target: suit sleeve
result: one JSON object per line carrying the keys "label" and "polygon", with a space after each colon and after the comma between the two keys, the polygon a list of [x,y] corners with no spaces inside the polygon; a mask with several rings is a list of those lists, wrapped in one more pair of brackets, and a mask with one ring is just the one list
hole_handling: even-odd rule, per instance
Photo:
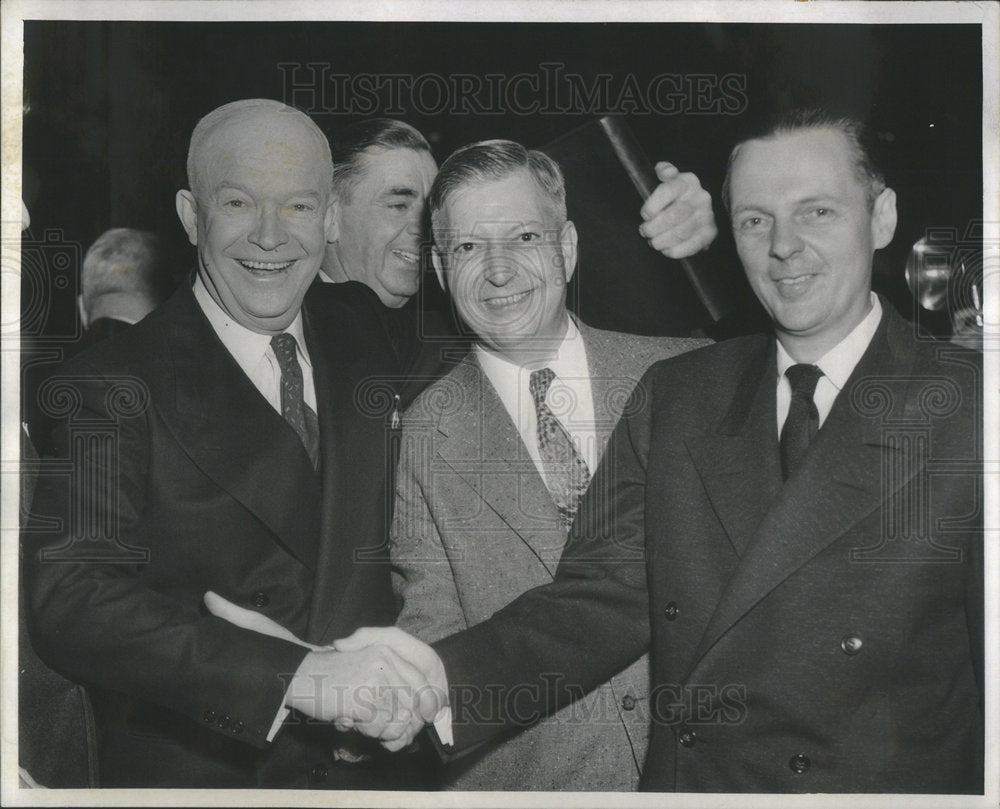
{"label": "suit sleeve", "polygon": [[433,455],[431,429],[404,426],[396,491],[394,516],[390,536],[390,558],[394,591],[401,605],[396,625],[428,643],[465,629],[467,625],[450,561],[428,503],[428,498],[433,498],[433,475],[426,477]]}
{"label": "suit sleeve", "polygon": [[512,727],[529,725],[608,680],[648,651],[650,633],[643,523],[646,457],[650,438],[651,401],[648,393],[653,377],[648,373],[634,391],[578,512],[553,582],[527,592],[488,620],[434,645],[444,662],[448,678],[457,750],[469,747]]}
{"label": "suit sleeve", "polygon": [[[287,682],[307,652],[303,647],[240,629],[205,612],[195,597],[185,601],[147,582],[142,575],[150,555],[171,549],[144,545],[142,528],[147,473],[156,460],[150,448],[150,410],[132,417],[114,418],[109,409],[115,386],[87,367],[73,379],[81,401],[73,423],[114,424],[114,440],[93,440],[83,453],[69,451],[74,438],[67,422],[55,429],[55,458],[48,469],[57,470],[63,459],[83,456],[83,462],[66,475],[43,473],[37,487],[33,521],[23,538],[25,579],[32,641],[41,658],[71,679],[159,704],[234,738],[261,747],[283,702]],[[73,535],[81,533],[110,536],[105,542]],[[56,517],[58,528],[43,521]]]}

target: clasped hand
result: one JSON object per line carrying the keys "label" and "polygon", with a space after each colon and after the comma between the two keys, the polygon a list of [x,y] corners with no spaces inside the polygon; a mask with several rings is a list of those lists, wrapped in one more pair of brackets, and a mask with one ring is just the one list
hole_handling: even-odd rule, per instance
{"label": "clasped hand", "polygon": [[211,613],[245,629],[290,641],[310,649],[292,678],[286,693],[285,705],[315,719],[332,722],[341,730],[353,728],[366,736],[377,738],[387,750],[396,751],[408,746],[425,724],[435,722],[444,743],[450,743],[450,713],[447,700],[447,680],[442,662],[431,647],[396,627],[363,628],[327,647],[306,643],[267,616],[238,606],[211,591],[205,594],[205,603]]}

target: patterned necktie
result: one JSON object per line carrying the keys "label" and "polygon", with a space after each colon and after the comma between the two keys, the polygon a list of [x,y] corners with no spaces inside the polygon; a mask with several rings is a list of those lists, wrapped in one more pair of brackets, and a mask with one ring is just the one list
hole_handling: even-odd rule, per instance
{"label": "patterned necktie", "polygon": [[317,414],[305,403],[303,392],[304,388],[302,371],[297,356],[297,343],[294,336],[288,333],[282,333],[272,337],[271,344],[281,372],[281,401],[282,415],[299,436],[312,462],[314,469],[319,469],[319,431]]}
{"label": "patterned necktie", "polygon": [[813,397],[818,382],[823,373],[816,365],[797,364],[788,368],[785,373],[790,383],[792,392],[789,410],[780,438],[780,447],[782,470],[785,481],[789,478],[801,460],[819,428],[819,416]]}
{"label": "patterned necktie", "polygon": [[548,390],[555,376],[551,369],[545,368],[531,372],[529,387],[536,408],[538,449],[545,472],[545,481],[566,529],[571,526],[581,497],[589,486],[590,474],[586,462],[577,452],[567,431],[555,416],[545,401]]}

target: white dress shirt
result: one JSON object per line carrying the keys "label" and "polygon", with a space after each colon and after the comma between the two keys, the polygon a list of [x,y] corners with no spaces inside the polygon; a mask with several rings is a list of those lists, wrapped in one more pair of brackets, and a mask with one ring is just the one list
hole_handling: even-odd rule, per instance
{"label": "white dress shirt", "polygon": [[[879,325],[882,314],[882,307],[876,294],[871,292],[872,308],[854,330],[815,363],[823,373],[818,381],[813,399],[819,415],[819,427],[823,425],[833,406],[835,400],[868,347]],[[779,337],[777,347],[777,424],[779,437],[789,411],[791,398],[791,385],[785,374],[788,368],[796,364],[782,345]]]}
{"label": "white dress shirt", "polygon": [[[213,299],[199,276],[195,281],[193,289],[196,300],[225,347],[257,389],[277,412],[281,415],[281,370],[271,345],[271,336],[255,332],[234,321]],[[297,345],[297,354],[303,377],[303,397],[305,402],[314,412],[318,413],[312,367],[304,337],[301,310],[285,331],[295,338]]]}
{"label": "white dress shirt", "polygon": [[546,394],[546,403],[569,434],[577,451],[586,462],[591,475],[595,470],[600,454],[597,442],[593,395],[584,341],[575,323],[569,318],[567,331],[553,360],[533,367],[519,366],[497,353],[477,344],[475,348],[477,359],[515,425],[529,456],[544,479],[545,473],[538,446],[536,409],[530,390],[531,371],[547,367],[556,374]]}

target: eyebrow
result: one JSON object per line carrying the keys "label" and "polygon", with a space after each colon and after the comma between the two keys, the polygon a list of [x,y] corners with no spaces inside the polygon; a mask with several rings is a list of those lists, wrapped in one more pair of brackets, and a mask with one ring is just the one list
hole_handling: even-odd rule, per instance
{"label": "eyebrow", "polygon": [[[794,200],[792,204],[796,207],[818,203],[831,204],[842,201],[841,198],[833,194],[815,194]],[[761,205],[750,202],[743,204],[733,208],[732,213],[733,215],[747,211],[753,211],[766,213],[768,209]]]}
{"label": "eyebrow", "polygon": [[[547,226],[539,220],[529,220],[524,222],[503,222],[499,224],[509,225],[504,229],[498,232],[501,238],[513,235],[517,235],[526,231],[537,231],[542,233],[549,232],[557,233],[560,229]],[[459,242],[463,243],[468,241],[481,240],[486,241],[492,237],[479,234],[472,234],[455,231],[455,238]]]}
{"label": "eyebrow", "polygon": [[388,189],[384,192],[384,196],[396,196],[417,197],[418,195],[417,191],[411,187],[407,186],[395,186]]}
{"label": "eyebrow", "polygon": [[[213,188],[213,193],[217,194],[226,190],[235,190],[253,197],[253,192],[249,189],[241,184],[228,182],[222,182]],[[285,196],[286,200],[299,197],[310,197],[316,199],[320,199],[322,194],[314,189],[299,189]]]}

